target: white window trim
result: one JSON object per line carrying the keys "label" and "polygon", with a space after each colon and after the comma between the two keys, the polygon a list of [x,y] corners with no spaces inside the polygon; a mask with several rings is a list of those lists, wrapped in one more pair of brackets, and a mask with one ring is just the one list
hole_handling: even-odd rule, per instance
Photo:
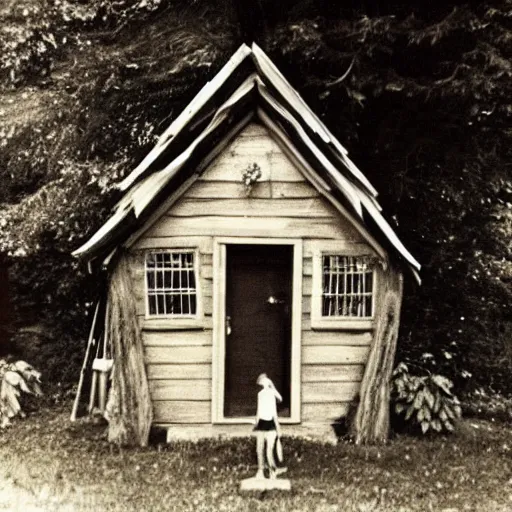
{"label": "white window trim", "polygon": [[[145,309],[144,328],[151,329],[166,328],[173,329],[171,328],[201,327],[204,319],[204,309],[202,293],[200,266],[200,253],[198,247],[167,247],[165,248],[152,248],[144,251],[144,279]],[[190,253],[194,255],[194,272],[196,287],[196,313],[184,315],[169,314],[165,315],[151,315],[149,312],[149,294],[147,278],[147,256],[152,253],[156,254],[167,253]]]}
{"label": "white window trim", "polygon": [[336,316],[330,317],[322,316],[322,302],[323,288],[322,284],[323,270],[322,257],[331,255],[357,257],[371,256],[376,257],[372,249],[364,244],[355,243],[351,244],[346,242],[335,241],[316,242],[312,255],[311,327],[314,329],[333,330],[341,329],[348,330],[369,330],[373,328],[376,308],[376,299],[379,285],[377,268],[373,268],[372,316],[363,318]]}
{"label": "white window trim", "polygon": [[292,306],[291,377],[290,417],[279,418],[282,424],[296,424],[301,422],[301,359],[302,305],[303,248],[301,239],[219,237],[214,239],[213,258],[214,283],[213,320],[213,341],[212,384],[212,423],[219,424],[228,424],[253,423],[255,417],[224,417],[224,381],[226,345],[225,333],[226,317],[226,246],[234,244],[269,245],[288,245],[293,246],[293,262],[292,277],[293,289]]}

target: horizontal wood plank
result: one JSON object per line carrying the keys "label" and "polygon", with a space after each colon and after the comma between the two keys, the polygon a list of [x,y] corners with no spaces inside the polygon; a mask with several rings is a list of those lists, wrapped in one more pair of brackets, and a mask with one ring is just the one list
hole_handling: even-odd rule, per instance
{"label": "horizontal wood plank", "polygon": [[186,364],[179,363],[175,364],[149,364],[147,367],[148,380],[165,379],[165,380],[182,379],[186,379],[190,380],[201,379],[211,379],[212,375],[212,365],[208,363],[198,364]]}
{"label": "horizontal wood plank", "polygon": [[364,371],[364,365],[360,364],[355,364],[351,365],[304,365],[302,368],[302,383],[317,382],[360,382],[362,379]]}
{"label": "horizontal wood plank", "polygon": [[154,318],[150,319],[146,319],[145,314],[137,315],[140,327],[145,331],[165,331],[200,330],[211,330],[213,326],[212,316],[205,316],[199,321],[187,319],[160,319]]}
{"label": "horizontal wood plank", "polygon": [[305,423],[310,422],[314,423],[333,422],[341,417],[345,417],[349,409],[350,402],[333,402],[327,403],[303,404],[302,408],[301,421]]}
{"label": "horizontal wood plank", "polygon": [[153,400],[187,400],[200,401],[211,400],[212,387],[211,380],[192,380],[185,379],[181,380],[149,380],[150,394]]}
{"label": "horizontal wood plank", "polygon": [[294,199],[261,199],[250,197],[235,199],[183,199],[167,213],[171,218],[178,217],[205,217],[210,216],[235,217],[271,217],[314,218],[333,218],[333,213],[325,205],[322,199],[318,198]]}
{"label": "horizontal wood plank", "polygon": [[307,331],[303,333],[302,341],[304,346],[311,345],[331,345],[354,346],[370,346],[373,338],[371,332],[324,331]]}
{"label": "horizontal wood plank", "polygon": [[334,219],[255,217],[226,217],[208,216],[199,218],[181,217],[167,217],[153,227],[148,235],[157,237],[182,235],[189,236],[208,234],[214,236],[262,237],[328,239],[341,239],[353,236],[353,230],[347,229]]}
{"label": "horizontal wood plank", "polygon": [[192,236],[184,237],[180,236],[166,237],[151,237],[148,236],[140,238],[135,245],[130,249],[133,251],[142,251],[143,257],[136,262],[143,264],[141,266],[143,270],[146,250],[155,249],[160,249],[164,250],[186,248],[184,249],[197,248],[201,254],[212,254],[213,250],[213,238],[208,236]]}
{"label": "horizontal wood plank", "polygon": [[[252,188],[250,198],[306,198],[319,197],[319,192],[307,182],[284,182],[268,181],[266,182],[259,182]],[[204,178],[194,184],[187,192],[184,197],[191,199],[201,199],[208,198],[217,199],[246,198],[246,189],[242,182],[224,181],[205,181]]]}
{"label": "horizontal wood plank", "polygon": [[311,311],[311,297],[305,296],[303,296],[302,299],[302,311],[303,315],[305,314],[310,315]]}
{"label": "horizontal wood plank", "polygon": [[212,347],[210,346],[205,347],[199,346],[189,346],[187,347],[180,346],[176,347],[146,347],[145,350],[146,364],[157,364],[171,363],[175,364],[180,363],[188,364],[193,363],[211,363],[212,359]]}
{"label": "horizontal wood plank", "polygon": [[247,144],[240,144],[236,147],[223,153],[203,174],[203,179],[210,181],[226,181],[241,182],[243,172],[250,166],[255,163],[259,166],[261,173],[258,183],[270,181],[283,181],[290,182],[295,181],[300,182],[304,180],[303,175],[285,155],[278,148],[275,154],[271,148],[269,152],[263,148],[251,146],[251,141]]}
{"label": "horizontal wood plank", "polygon": [[200,273],[201,277],[208,280],[212,280],[213,278],[213,268],[212,264],[205,263],[201,265]]}
{"label": "horizontal wood plank", "polygon": [[154,346],[210,346],[212,343],[212,331],[197,331],[147,331],[143,332],[143,339],[145,347]]}
{"label": "horizontal wood plank", "polygon": [[318,345],[313,346],[302,346],[302,364],[366,364],[367,359],[369,352],[369,347],[348,346]]}
{"label": "horizontal wood plank", "polygon": [[356,235],[333,241],[326,241],[308,240],[304,242],[303,249],[303,258],[312,258],[319,250],[324,251],[331,251],[349,255],[363,255],[374,254],[373,249],[368,244],[363,242],[360,235],[356,233]]}
{"label": "horizontal wood plank", "polygon": [[312,276],[313,271],[313,267],[312,258],[310,257],[304,257],[303,260],[303,275],[304,277],[308,276]]}
{"label": "horizontal wood plank", "polygon": [[153,412],[154,416],[153,421],[156,423],[211,423],[211,401],[167,401],[153,401]]}
{"label": "horizontal wood plank", "polygon": [[305,296],[311,296],[312,294],[312,280],[311,276],[303,275],[302,284],[302,294]]}
{"label": "horizontal wood plank", "polygon": [[302,385],[302,403],[327,403],[336,401],[349,402],[355,398],[359,392],[360,388],[360,382],[307,382]]}

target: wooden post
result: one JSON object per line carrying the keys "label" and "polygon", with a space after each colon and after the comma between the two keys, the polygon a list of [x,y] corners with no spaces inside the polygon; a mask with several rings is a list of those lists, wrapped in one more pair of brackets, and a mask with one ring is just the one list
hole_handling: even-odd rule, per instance
{"label": "wooden post", "polygon": [[394,363],[400,318],[400,311],[403,292],[403,277],[400,271],[395,267],[389,266],[379,279],[379,299],[377,303],[377,313],[375,335],[366,366],[362,382],[357,410],[351,428],[351,432],[356,444],[386,443],[389,435],[390,411],[390,384]]}
{"label": "wooden post", "polygon": [[77,392],[74,402],[70,418],[70,421],[74,422],[77,418],[78,407],[83,385],[85,375],[87,368],[87,364],[89,357],[91,348],[94,343],[94,335],[100,303],[99,300],[96,306],[90,331],[85,355],[82,367],[81,369]]}

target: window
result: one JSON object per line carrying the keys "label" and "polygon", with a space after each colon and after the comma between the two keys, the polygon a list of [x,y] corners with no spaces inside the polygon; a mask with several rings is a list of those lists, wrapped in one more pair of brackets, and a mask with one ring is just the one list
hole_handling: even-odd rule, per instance
{"label": "window", "polygon": [[311,302],[311,326],[315,329],[370,329],[374,326],[376,287],[378,274],[377,267],[378,257],[370,252],[367,245],[360,243],[353,243],[342,241],[317,241],[313,246]]}
{"label": "window", "polygon": [[148,316],[160,316],[193,317],[197,316],[198,304],[197,291],[196,252],[191,250],[174,251],[153,252],[146,254],[146,260],[147,312]]}
{"label": "window", "polygon": [[321,303],[322,317],[372,318],[373,314],[373,272],[368,258],[360,257],[336,255],[322,255],[322,299]]}

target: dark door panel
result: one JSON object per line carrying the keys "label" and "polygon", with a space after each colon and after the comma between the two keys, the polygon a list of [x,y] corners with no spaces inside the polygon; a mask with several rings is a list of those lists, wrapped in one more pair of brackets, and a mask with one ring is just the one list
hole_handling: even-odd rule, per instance
{"label": "dark door panel", "polygon": [[256,379],[260,373],[267,373],[283,396],[283,402],[280,406],[282,413],[289,415],[290,403],[291,333],[291,315],[293,246],[243,245],[227,245],[226,317],[229,317],[229,327],[226,332],[225,388],[224,415],[228,417],[250,416],[255,414],[257,390]]}

